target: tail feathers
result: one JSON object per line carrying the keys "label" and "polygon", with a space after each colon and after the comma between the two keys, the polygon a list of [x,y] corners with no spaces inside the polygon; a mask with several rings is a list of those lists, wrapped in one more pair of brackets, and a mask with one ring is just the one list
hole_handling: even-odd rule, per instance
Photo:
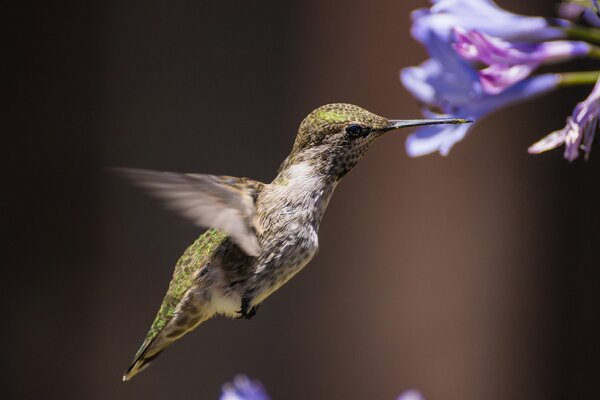
{"label": "tail feathers", "polygon": [[[136,354],[132,363],[123,376],[123,381],[127,381],[149,366],[152,361],[164,350],[187,333],[194,329],[212,315],[207,313],[203,303],[201,309],[184,295],[173,316],[167,312],[171,306],[167,303],[173,298],[168,293],[154,322],[142,345]],[[179,312],[179,309],[188,310],[184,312]],[[192,307],[195,312],[191,313]]]}
{"label": "tail feathers", "polygon": [[123,381],[129,381],[133,377],[146,368],[151,364],[153,360],[161,354],[164,349],[164,347],[154,352],[150,352],[154,340],[144,342],[144,343],[136,355],[132,363],[129,367],[125,372],[123,376]]}

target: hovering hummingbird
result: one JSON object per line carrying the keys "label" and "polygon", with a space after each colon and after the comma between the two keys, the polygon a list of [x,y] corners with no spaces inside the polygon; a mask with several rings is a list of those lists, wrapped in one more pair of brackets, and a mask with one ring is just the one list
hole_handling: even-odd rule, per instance
{"label": "hovering hummingbird", "polygon": [[351,104],[329,104],[317,108],[302,121],[291,153],[282,163],[274,180],[268,184],[245,178],[196,174],[188,174],[131,169],[122,169],[123,173],[159,197],[198,225],[209,229],[188,248],[177,262],[168,290],[148,334],[123,377],[126,382],[146,367],[166,348],[205,321],[218,314],[233,318],[252,318],[263,301],[302,269],[317,253],[319,225],[334,189],[341,179],[351,170],[373,142],[387,132],[406,127],[437,124],[458,124],[471,122],[463,119],[390,120]]}

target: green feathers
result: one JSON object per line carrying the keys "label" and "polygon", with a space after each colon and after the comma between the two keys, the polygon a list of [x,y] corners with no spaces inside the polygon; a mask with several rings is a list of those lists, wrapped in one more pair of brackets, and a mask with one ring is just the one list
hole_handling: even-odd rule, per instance
{"label": "green feathers", "polygon": [[321,119],[329,123],[340,123],[344,122],[348,119],[347,115],[344,114],[333,110],[320,110],[316,112],[316,116],[320,119]]}
{"label": "green feathers", "polygon": [[205,265],[214,251],[225,239],[228,235],[214,229],[209,229],[192,244],[179,259],[176,265],[174,273],[167,292],[151,328],[146,337],[146,342],[152,341],[172,318],[178,305],[185,294],[192,286],[195,274],[199,269]]}

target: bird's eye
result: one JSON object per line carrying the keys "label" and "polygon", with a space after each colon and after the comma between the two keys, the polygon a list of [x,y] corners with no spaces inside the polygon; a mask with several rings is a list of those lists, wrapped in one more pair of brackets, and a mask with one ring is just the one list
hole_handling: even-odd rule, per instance
{"label": "bird's eye", "polygon": [[362,126],[355,124],[353,124],[346,127],[346,132],[349,137],[354,138],[358,137],[365,136],[368,134],[368,129],[362,127]]}

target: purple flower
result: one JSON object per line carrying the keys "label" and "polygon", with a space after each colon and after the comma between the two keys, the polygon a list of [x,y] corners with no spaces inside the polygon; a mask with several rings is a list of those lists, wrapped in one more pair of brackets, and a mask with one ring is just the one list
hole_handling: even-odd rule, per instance
{"label": "purple flower", "polygon": [[258,381],[251,380],[247,377],[243,375],[239,375],[234,378],[233,382],[223,385],[220,400],[271,400],[262,386]]}
{"label": "purple flower", "polygon": [[538,43],[512,43],[496,37],[492,37],[484,33],[475,30],[467,31],[461,28],[456,28],[454,32],[457,41],[453,44],[454,49],[464,58],[471,61],[477,61],[489,66],[478,73],[484,90],[491,94],[498,94],[508,87],[525,78],[534,70],[541,65],[565,61],[572,58],[589,54],[591,48],[588,43],[576,41],[553,41]]}
{"label": "purple flower", "polygon": [[562,3],[559,7],[559,15],[563,18],[570,20],[576,21],[581,19],[590,25],[596,27],[600,27],[600,19],[598,7],[598,2],[594,0],[594,9],[591,8],[592,4],[587,7],[583,5],[572,2],[568,2]]}
{"label": "purple flower", "polygon": [[[543,40],[563,38],[565,35],[560,28],[550,26],[547,20],[541,17],[531,17],[514,14],[500,8],[492,0],[432,0],[433,6],[429,9],[417,9],[412,14],[413,24],[411,32],[416,39],[423,43],[427,41],[431,31],[435,32],[439,37],[449,40],[455,27],[461,27],[466,30],[476,30],[492,36],[507,40]],[[557,20],[556,23],[564,24],[566,22]]]}
{"label": "purple flower", "polygon": [[[549,91],[557,87],[560,80],[556,74],[545,74],[523,80],[496,95],[490,95],[483,90],[477,71],[452,48],[451,44],[432,31],[425,41],[431,58],[419,66],[406,68],[401,71],[401,81],[410,92],[426,106],[424,110],[425,116],[449,116],[477,120],[505,106]],[[443,155],[447,155],[453,145],[464,137],[473,124],[468,125],[439,125],[423,127],[407,138],[406,146],[408,154],[413,157],[427,154],[437,151]]]}
{"label": "purple flower", "polygon": [[396,399],[399,400],[426,400],[423,396],[419,391],[415,390],[408,390],[404,392]]}
{"label": "purple flower", "polygon": [[564,156],[567,160],[572,161],[576,159],[579,155],[579,149],[583,150],[586,160],[590,153],[594,137],[598,126],[598,121],[600,117],[600,79],[594,87],[589,97],[577,104],[571,116],[567,118],[566,126],[562,129],[551,133],[528,148],[529,153],[535,154],[547,151],[555,148],[563,144],[565,145]]}

